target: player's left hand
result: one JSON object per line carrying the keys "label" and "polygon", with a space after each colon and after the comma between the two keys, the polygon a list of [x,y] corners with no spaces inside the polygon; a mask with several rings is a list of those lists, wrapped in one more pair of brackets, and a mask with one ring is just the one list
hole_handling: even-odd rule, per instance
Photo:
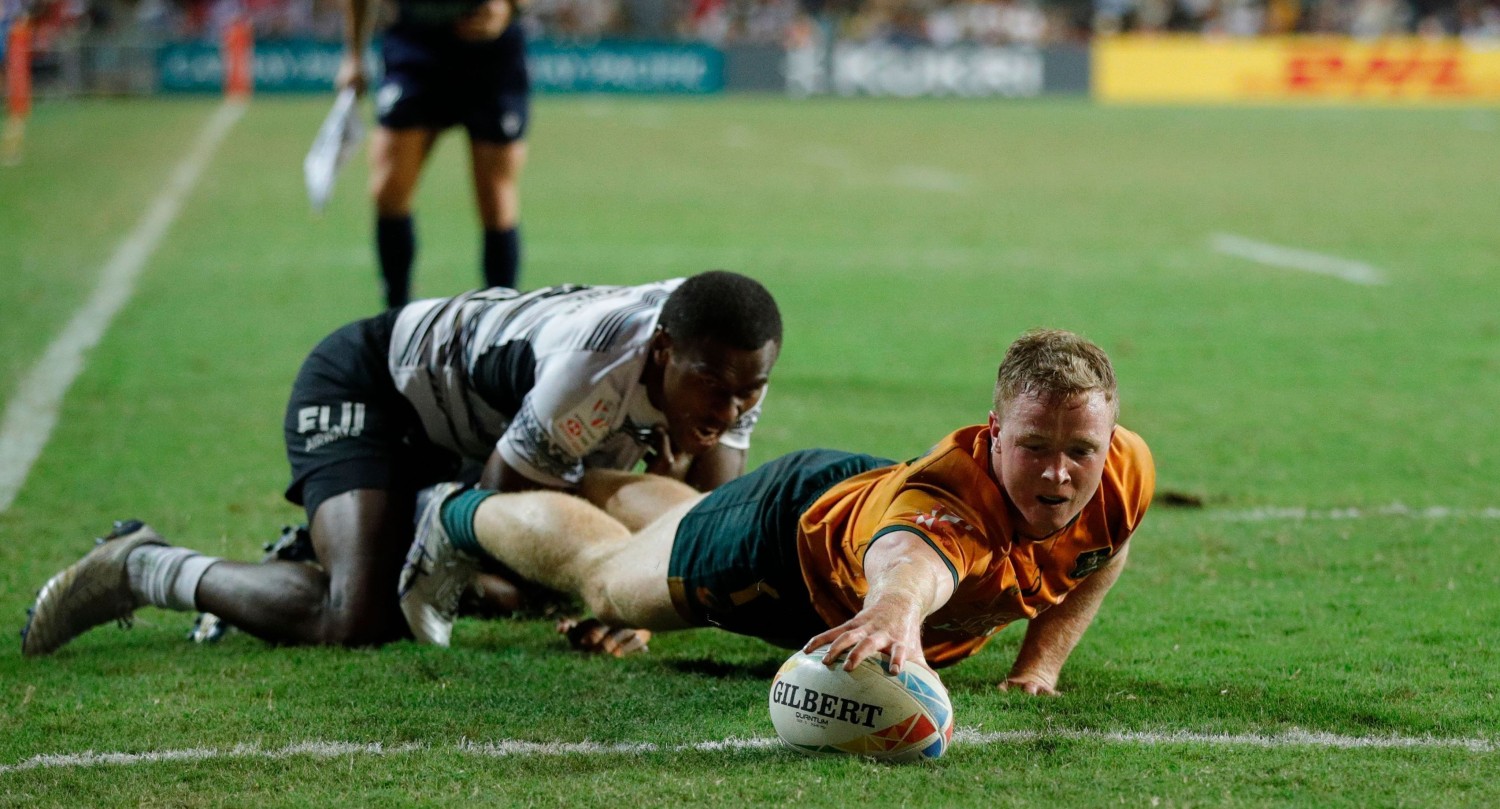
{"label": "player's left hand", "polygon": [[1014,690],[1036,696],[1059,696],[1059,693],[1052,684],[1045,683],[1031,678],[1023,677],[1009,677],[998,685],[999,691],[1009,691]]}
{"label": "player's left hand", "polygon": [[459,21],[456,26],[456,32],[459,38],[469,41],[485,41],[497,39],[511,23],[514,8],[510,0],[488,0],[474,11]]}
{"label": "player's left hand", "polygon": [[649,630],[625,627],[612,627],[595,618],[579,620],[565,617],[556,624],[557,631],[567,637],[573,649],[587,653],[604,653],[618,658],[649,651],[648,643],[653,635]]}

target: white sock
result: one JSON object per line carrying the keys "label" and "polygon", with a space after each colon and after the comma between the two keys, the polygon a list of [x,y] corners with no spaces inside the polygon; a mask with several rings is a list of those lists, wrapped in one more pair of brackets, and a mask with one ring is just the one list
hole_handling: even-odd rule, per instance
{"label": "white sock", "polygon": [[181,611],[196,610],[195,595],[198,584],[207,569],[221,559],[209,557],[185,548],[155,545],[143,545],[130,553],[126,560],[127,573],[132,593],[141,603],[162,608]]}

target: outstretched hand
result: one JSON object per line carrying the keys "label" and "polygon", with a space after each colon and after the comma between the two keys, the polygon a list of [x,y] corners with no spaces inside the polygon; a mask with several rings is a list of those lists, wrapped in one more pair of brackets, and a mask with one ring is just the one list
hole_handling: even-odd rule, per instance
{"label": "outstretched hand", "polygon": [[823,660],[831,669],[843,655],[843,669],[851,671],[872,654],[883,653],[889,656],[889,671],[899,673],[908,659],[926,663],[920,638],[923,619],[948,600],[955,585],[943,561],[922,535],[910,530],[893,530],[884,534],[867,548],[864,559],[865,573],[870,585],[862,608],[851,619],[812,638],[803,649],[809,652],[826,643],[831,647]]}
{"label": "outstretched hand", "polygon": [[842,669],[852,672],[865,658],[882,652],[890,657],[890,673],[899,673],[908,659],[926,664],[920,641],[920,617],[908,609],[898,608],[892,601],[875,605],[868,605],[851,619],[812,638],[803,648],[803,652],[810,652],[826,644],[830,647],[824,658],[824,664],[832,668],[842,660]]}
{"label": "outstretched hand", "polygon": [[595,617],[581,620],[564,618],[557,623],[556,628],[559,633],[565,635],[573,649],[587,653],[604,653],[618,658],[649,651],[648,644],[652,634],[649,630],[625,627],[617,628],[608,626]]}

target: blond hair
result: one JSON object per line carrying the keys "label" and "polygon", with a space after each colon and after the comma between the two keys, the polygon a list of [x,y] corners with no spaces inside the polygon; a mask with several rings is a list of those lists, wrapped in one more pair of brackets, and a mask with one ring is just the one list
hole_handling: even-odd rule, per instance
{"label": "blond hair", "polygon": [[999,367],[993,398],[994,412],[1003,419],[1006,404],[1021,394],[1030,394],[1048,401],[1062,401],[1087,393],[1100,392],[1118,418],[1118,398],[1116,378],[1110,360],[1104,351],[1087,339],[1068,331],[1053,329],[1034,329],[1024,333],[1010,345]]}

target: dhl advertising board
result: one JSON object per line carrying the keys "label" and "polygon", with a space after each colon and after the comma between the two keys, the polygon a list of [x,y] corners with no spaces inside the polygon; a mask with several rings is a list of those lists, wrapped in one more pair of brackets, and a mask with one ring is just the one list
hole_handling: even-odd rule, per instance
{"label": "dhl advertising board", "polygon": [[1297,102],[1404,104],[1500,104],[1500,48],[1478,49],[1458,40],[1393,39],[1364,41],[1338,37],[1295,37],[1252,39],[1212,39],[1171,36],[1118,36],[1097,38],[1092,49],[1092,96],[1105,102],[1176,103],[1272,103]]}

